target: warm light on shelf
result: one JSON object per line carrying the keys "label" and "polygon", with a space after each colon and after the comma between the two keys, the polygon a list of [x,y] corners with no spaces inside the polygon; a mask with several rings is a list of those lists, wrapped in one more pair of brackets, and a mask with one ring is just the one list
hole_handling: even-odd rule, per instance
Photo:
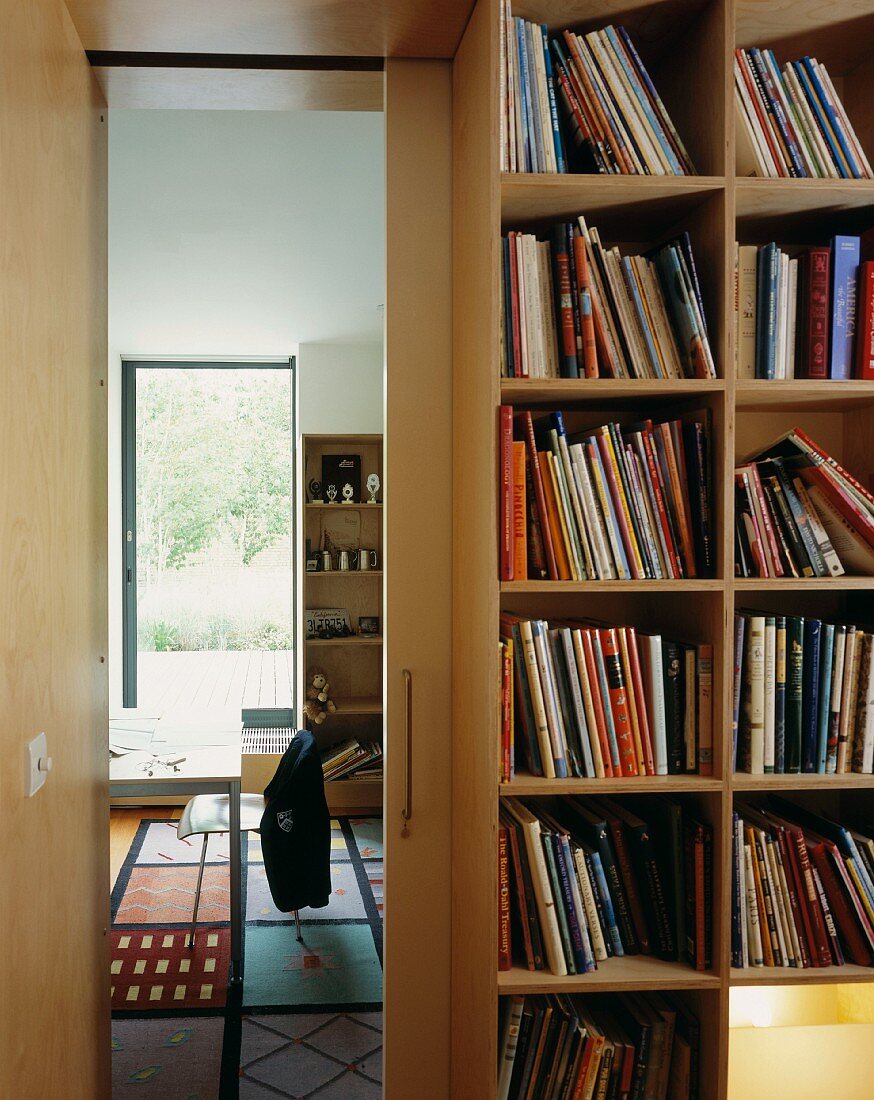
{"label": "warm light on shelf", "polygon": [[751,987],[732,990],[730,1009],[730,1026],[735,1027],[749,1026],[761,1028],[772,1026],[774,1016],[774,990],[767,987]]}

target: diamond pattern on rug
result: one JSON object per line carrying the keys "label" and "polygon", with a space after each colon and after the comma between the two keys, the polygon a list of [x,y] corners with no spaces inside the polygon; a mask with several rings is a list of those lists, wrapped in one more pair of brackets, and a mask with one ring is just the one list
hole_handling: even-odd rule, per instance
{"label": "diamond pattern on rug", "polygon": [[226,1003],[230,954],[230,929],[198,926],[193,949],[186,947],[188,932],[176,929],[158,929],[125,931],[115,930],[111,933],[111,963],[112,1009],[117,1010],[147,1010],[194,1008],[220,1009]]}
{"label": "diamond pattern on rug", "polygon": [[246,967],[243,998],[246,1006],[280,1006],[379,1002],[382,997],[382,972],[370,925],[347,924],[331,925],[308,924],[303,927],[304,943],[299,943],[289,925],[262,925],[254,923],[246,926]]}
{"label": "diamond pattern on rug", "polygon": [[[331,869],[332,891],[327,907],[320,908],[305,908],[300,910],[300,916],[303,921],[365,919],[367,915],[354,869],[350,863],[335,863]],[[294,922],[293,913],[283,913],[276,909],[271,896],[263,864],[248,867],[246,921]]]}
{"label": "diamond pattern on rug", "polygon": [[112,1020],[112,1100],[133,1100],[152,1097],[163,1100],[218,1100],[224,1019],[216,1017],[194,1018]]}
{"label": "diamond pattern on rug", "polygon": [[281,1097],[298,1100],[314,1097],[338,1100],[377,1100],[381,1097],[382,1013],[244,1016],[242,1026],[240,1100],[265,1100],[269,1097]]}
{"label": "diamond pattern on rug", "polygon": [[[198,834],[182,840],[177,839],[177,821],[162,821],[149,824],[135,862],[139,864],[198,864],[201,857],[203,838]],[[229,839],[226,833],[210,834],[207,849],[207,863],[229,863]]]}
{"label": "diamond pattern on rug", "polygon": [[[117,924],[170,924],[190,921],[193,911],[198,871],[197,865],[171,865],[165,866],[134,866],[113,921]],[[197,922],[210,923],[228,922],[230,918],[229,883],[229,869],[225,866],[207,864],[205,868]]]}
{"label": "diamond pattern on rug", "polygon": [[350,818],[349,822],[360,854],[362,859],[383,858],[383,818]]}

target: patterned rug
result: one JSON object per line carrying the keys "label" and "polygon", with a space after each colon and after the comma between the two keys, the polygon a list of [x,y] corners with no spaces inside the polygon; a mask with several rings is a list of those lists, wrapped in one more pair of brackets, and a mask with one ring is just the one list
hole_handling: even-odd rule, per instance
{"label": "patterned rug", "polygon": [[230,924],[227,835],[210,837],[194,948],[186,946],[202,843],[199,837],[178,841],[175,821],[143,821],[112,893],[113,1099],[160,1094],[161,1100],[257,1100],[268,1097],[311,1097],[323,1100],[374,1100],[380,1096],[381,1041],[383,865],[381,818],[334,818],[331,838],[332,894],[326,908],[301,910],[303,942],[296,941],[293,915],[277,912],[269,894],[258,834],[250,834],[243,849],[245,976],[242,992],[228,993]]}

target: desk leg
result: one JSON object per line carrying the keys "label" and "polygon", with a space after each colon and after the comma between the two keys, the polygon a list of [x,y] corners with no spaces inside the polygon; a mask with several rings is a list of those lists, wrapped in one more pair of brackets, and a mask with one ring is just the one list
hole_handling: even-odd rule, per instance
{"label": "desk leg", "polygon": [[232,973],[232,982],[241,982],[243,977],[242,940],[242,903],[241,858],[240,803],[240,781],[234,781],[229,784],[230,873],[231,941]]}

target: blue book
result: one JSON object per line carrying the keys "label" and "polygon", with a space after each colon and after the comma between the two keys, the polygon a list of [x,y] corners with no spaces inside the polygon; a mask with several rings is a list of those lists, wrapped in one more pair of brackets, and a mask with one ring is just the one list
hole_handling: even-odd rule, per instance
{"label": "blue book", "polygon": [[568,835],[562,831],[555,836],[556,848],[563,888],[568,904],[572,939],[575,955],[575,961],[579,972],[589,973],[597,969],[589,938],[582,901],[576,881],[576,870]]}
{"label": "blue book", "polygon": [[542,23],[541,28],[545,71],[546,75],[547,91],[552,127],[552,133],[558,172],[567,173],[567,167],[559,121],[551,56],[546,25]]}
{"label": "blue book", "polygon": [[756,377],[766,379],[774,379],[776,374],[776,353],[777,307],[779,295],[779,279],[780,273],[779,250],[773,241],[758,250],[757,267],[757,332]]}
{"label": "blue book", "polygon": [[787,652],[787,625],[785,616],[776,615],[775,622],[776,660],[775,665],[775,758],[774,771],[778,774],[785,774],[786,710]]}
{"label": "blue book", "polygon": [[854,344],[856,326],[858,273],[860,258],[860,238],[856,236],[835,236],[831,242],[832,255],[831,260],[832,285],[831,290],[831,321],[829,355],[829,378],[847,380],[853,376]]}
{"label": "blue book", "polygon": [[593,849],[586,851],[586,861],[593,871],[593,886],[604,914],[605,924],[609,942],[612,947],[612,954],[617,957],[624,957],[624,951],[607,882],[599,852]]}
{"label": "blue book", "polygon": [[577,973],[576,956],[573,947],[567,909],[563,901],[563,892],[561,876],[556,852],[555,837],[545,825],[541,823],[541,842],[553,896],[554,908],[559,927],[559,932],[568,975]]}
{"label": "blue book", "polygon": [[819,696],[818,701],[816,773],[825,774],[830,713],[833,658],[835,628],[833,624],[824,624],[821,631]]}
{"label": "blue book", "polygon": [[[585,437],[584,442],[592,445],[592,452],[605,493],[608,515],[605,520],[610,523],[614,538],[610,543],[612,551],[614,542],[619,555],[619,561],[615,564],[619,567],[620,579],[631,579],[631,573],[625,551],[619,525],[597,442],[594,436]],[[603,505],[603,501],[599,498],[599,503]]]}
{"label": "blue book", "polygon": [[814,115],[817,125],[824,140],[828,147],[834,164],[842,178],[849,178],[850,174],[848,167],[842,155],[834,134],[823,109],[804,64],[800,60],[791,63],[810,107]]}
{"label": "blue book", "polygon": [[820,662],[821,621],[814,619],[804,619],[803,645],[804,653],[802,675],[802,704],[801,723],[802,773],[816,773],[818,700],[819,694]]}
{"label": "blue book", "polygon": [[818,74],[810,58],[805,55],[802,62],[840,148],[846,163],[849,174],[853,178],[861,178],[861,172],[852,153],[841,124],[838,118],[833,105],[821,82]]}
{"label": "blue book", "polygon": [[770,71],[761,51],[755,47],[746,51],[755,69],[764,92],[769,113],[773,116],[786,156],[791,176],[804,178],[807,174],[797,144],[792,136],[779,94],[774,86]]}
{"label": "blue book", "polygon": [[530,172],[536,171],[535,149],[531,124],[531,113],[529,105],[529,95],[527,53],[525,42],[525,31],[524,20],[516,16],[516,43],[520,74],[519,87],[518,92],[521,99],[521,111],[524,161],[522,170]]}

